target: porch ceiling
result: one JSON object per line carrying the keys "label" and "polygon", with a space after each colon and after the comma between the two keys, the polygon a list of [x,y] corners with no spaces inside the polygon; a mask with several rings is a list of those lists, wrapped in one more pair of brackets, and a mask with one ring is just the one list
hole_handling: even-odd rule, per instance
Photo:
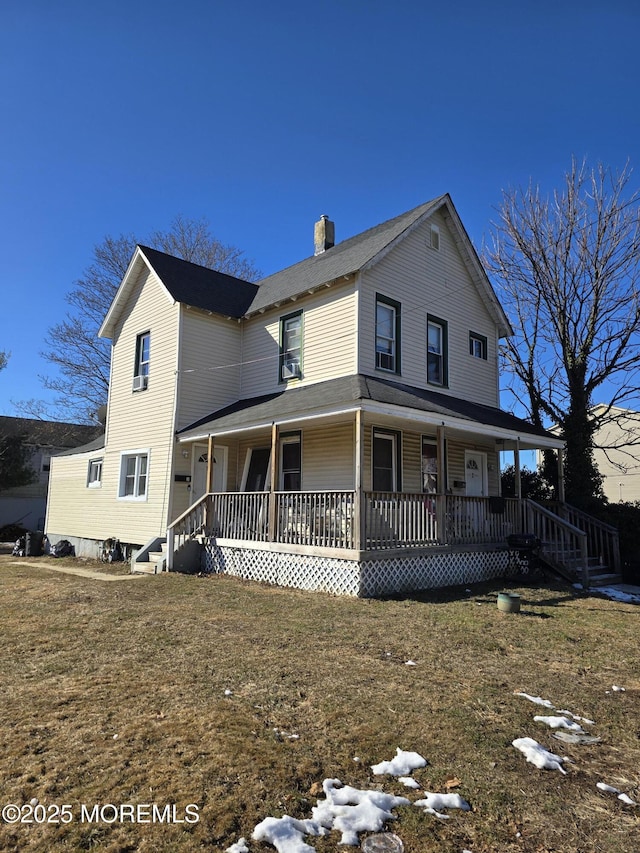
{"label": "porch ceiling", "polygon": [[503,442],[504,449],[510,449],[518,443],[521,449],[562,448],[564,443],[555,436],[502,410],[459,399],[445,394],[359,374],[285,390],[264,396],[240,400],[191,424],[178,432],[179,442],[192,442],[212,435],[219,436],[268,428],[274,423],[281,426],[321,419],[325,422],[345,420],[358,409],[380,418],[396,420],[399,424],[410,422],[417,428],[444,426],[467,436],[471,434]]}

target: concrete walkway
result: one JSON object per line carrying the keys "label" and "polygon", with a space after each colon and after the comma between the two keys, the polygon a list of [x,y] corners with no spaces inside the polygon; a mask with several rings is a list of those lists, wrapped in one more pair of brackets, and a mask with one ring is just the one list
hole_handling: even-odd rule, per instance
{"label": "concrete walkway", "polygon": [[14,561],[8,561],[4,564],[12,565],[27,566],[41,569],[103,581],[124,581],[135,580],[147,576],[144,574],[130,574],[116,575],[103,573],[77,567],[58,566],[53,564],[37,563],[22,559]]}

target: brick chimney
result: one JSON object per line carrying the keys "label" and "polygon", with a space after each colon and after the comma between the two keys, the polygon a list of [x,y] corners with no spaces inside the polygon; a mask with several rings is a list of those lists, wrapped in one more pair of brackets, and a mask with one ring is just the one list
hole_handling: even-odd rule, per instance
{"label": "brick chimney", "polygon": [[333,222],[329,219],[327,215],[322,215],[319,221],[315,223],[314,232],[315,256],[319,255],[335,245],[335,227]]}

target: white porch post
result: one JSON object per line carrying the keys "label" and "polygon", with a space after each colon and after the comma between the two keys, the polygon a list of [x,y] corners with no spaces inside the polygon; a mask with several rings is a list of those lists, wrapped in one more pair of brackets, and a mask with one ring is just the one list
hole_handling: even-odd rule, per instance
{"label": "white porch post", "polygon": [[363,478],[363,451],[364,443],[362,411],[358,408],[355,413],[354,471],[354,486],[355,494],[354,517],[353,521],[354,527],[354,541],[353,545],[356,550],[361,550],[363,544],[366,540],[366,534],[364,530],[365,514],[364,509]]}
{"label": "white porch post", "polygon": [[446,469],[445,460],[445,426],[437,426],[436,432],[437,450],[436,454],[437,476],[438,489],[436,496],[436,516],[437,534],[438,540],[445,545],[448,537],[445,527],[446,509],[445,505],[446,501],[447,485],[445,482],[445,473]]}
{"label": "white porch post", "polygon": [[276,541],[276,526],[277,515],[276,496],[277,482],[278,460],[278,428],[276,424],[272,422],[271,439],[270,476],[269,515],[269,541]]}
{"label": "white porch post", "polygon": [[214,448],[214,437],[210,434],[208,438],[207,466],[206,487],[206,493],[208,494],[212,492],[213,474]]}
{"label": "white porch post", "polygon": [[520,456],[520,439],[517,437],[514,452],[514,462],[515,484],[515,496],[519,501],[522,497],[521,477]]}

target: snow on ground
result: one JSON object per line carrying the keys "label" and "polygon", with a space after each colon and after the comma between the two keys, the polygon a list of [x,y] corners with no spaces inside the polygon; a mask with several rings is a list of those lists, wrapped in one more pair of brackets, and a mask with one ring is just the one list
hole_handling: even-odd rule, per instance
{"label": "snow on ground", "polygon": [[[625,603],[633,603],[640,604],[640,594],[635,586],[629,585],[626,590],[616,587],[597,587],[594,591],[607,597],[613,600]],[[574,583],[573,588],[581,590],[585,589],[581,583]]]}
{"label": "snow on ground", "polygon": [[577,722],[573,722],[565,716],[538,716],[534,716],[534,721],[543,723],[553,729],[565,729],[577,733],[584,733],[583,729]]}
{"label": "snow on ground", "polygon": [[566,775],[566,771],[563,769],[562,764],[565,759],[546,750],[543,746],[533,739],[528,737],[514,739],[511,744],[525,755],[527,762],[534,764],[537,768],[544,769],[557,770]]}
{"label": "snow on ground", "polygon": [[[285,815],[280,818],[268,817],[255,826],[251,839],[269,843],[280,853],[309,853],[316,849],[305,842],[305,836],[324,836],[333,830],[341,833],[340,845],[356,846],[360,843],[359,836],[361,832],[378,832],[383,829],[386,823],[397,818],[392,809],[412,804],[409,799],[377,790],[364,790],[343,784],[339,779],[325,779],[322,786],[325,796],[313,807],[311,819],[301,820]],[[377,775],[395,775],[408,787],[419,788],[419,783],[412,778],[402,775],[427,765],[426,759],[418,753],[397,748],[395,758],[372,766],[373,773]],[[425,812],[444,819],[449,816],[440,812],[444,809],[456,808],[466,811],[470,810],[470,805],[457,794],[441,794],[425,792],[425,798],[415,801],[415,805],[424,808]],[[245,840],[241,838],[224,853],[250,853]]]}
{"label": "snow on ground", "polygon": [[[325,796],[312,810],[312,819],[301,820],[285,815],[281,818],[267,817],[254,828],[252,839],[269,843],[280,853],[312,853],[316,849],[305,842],[305,836],[325,836],[332,830],[341,832],[340,845],[358,846],[361,832],[380,832],[387,822],[396,819],[392,809],[412,803],[409,799],[385,793],[379,790],[362,790],[343,784],[339,779],[325,779],[322,786]],[[407,788],[420,789],[419,783],[410,775],[412,771],[427,766],[427,760],[418,753],[397,748],[395,758],[370,766],[374,775],[393,775]],[[566,775],[563,763],[569,759],[553,754],[531,737],[521,737],[512,741],[512,745],[523,754],[528,762],[541,769],[557,770]],[[412,804],[441,819],[449,818],[442,810],[455,808],[468,812],[472,806],[458,794],[444,794],[425,791],[423,797]],[[572,733],[576,738],[585,733],[578,721],[588,725],[596,725],[593,721],[564,709],[555,716],[534,716],[534,721],[543,723],[555,730]],[[625,793],[600,781],[597,786],[601,791],[614,794],[624,803],[635,806],[639,805]],[[547,709],[555,709],[553,702],[524,692],[513,693]],[[250,853],[245,838],[241,838],[224,853]],[[280,737],[293,739],[299,737],[283,731],[274,730]],[[624,688],[614,687],[614,691],[624,691]],[[360,759],[356,756],[353,761],[359,763]]]}
{"label": "snow on ground", "polygon": [[387,775],[407,776],[414,770],[426,766],[427,762],[423,757],[416,752],[408,752],[397,748],[396,757],[390,761],[384,761],[371,767],[373,773],[377,775]]}
{"label": "snow on ground", "polygon": [[535,697],[529,694],[522,692],[515,692],[514,695],[519,696],[525,698],[534,703],[553,710],[555,706],[548,700],[544,699],[540,697]]}
{"label": "snow on ground", "polygon": [[622,792],[618,789],[614,787],[602,782],[596,783],[596,787],[600,790],[607,793],[612,793],[616,795],[623,802],[629,805],[637,806],[639,804],[628,796],[627,794]]}

